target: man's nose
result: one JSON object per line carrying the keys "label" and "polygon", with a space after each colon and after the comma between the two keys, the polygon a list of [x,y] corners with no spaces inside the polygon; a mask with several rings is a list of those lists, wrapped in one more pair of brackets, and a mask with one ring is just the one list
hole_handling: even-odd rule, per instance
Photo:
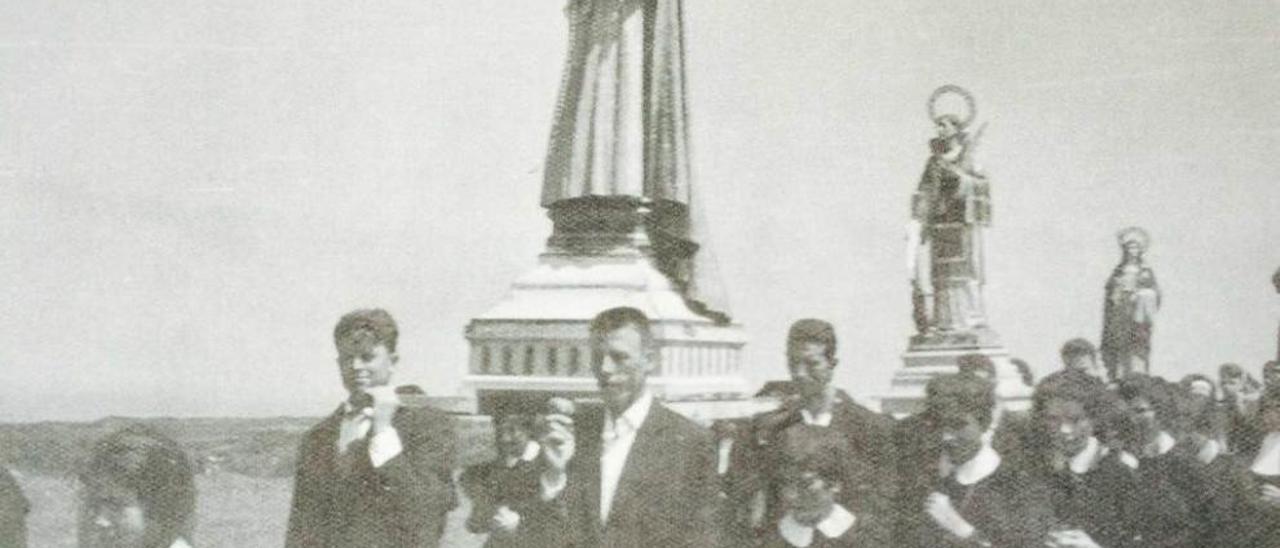
{"label": "man's nose", "polygon": [[1074,433],[1074,429],[1072,425],[1067,423],[1059,425],[1058,430],[1059,433],[1068,435]]}

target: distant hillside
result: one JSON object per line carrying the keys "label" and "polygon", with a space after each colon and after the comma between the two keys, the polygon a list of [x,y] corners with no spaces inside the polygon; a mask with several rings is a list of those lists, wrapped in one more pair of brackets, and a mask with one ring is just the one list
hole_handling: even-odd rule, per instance
{"label": "distant hillside", "polygon": [[[109,417],[92,423],[54,422],[0,424],[0,463],[25,472],[56,476],[73,475],[97,439],[130,424],[146,424],[172,437],[184,446],[201,472],[223,471],[254,477],[283,477],[293,475],[298,444],[305,431],[318,422],[319,418],[284,417],[278,418],[150,418],[142,419]],[[484,417],[457,416],[455,421],[460,440],[460,462],[465,465],[491,457],[491,427]]]}

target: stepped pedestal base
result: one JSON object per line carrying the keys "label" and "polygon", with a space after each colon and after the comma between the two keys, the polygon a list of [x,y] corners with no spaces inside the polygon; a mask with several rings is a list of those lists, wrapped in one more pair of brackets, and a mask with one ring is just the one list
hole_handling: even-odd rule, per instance
{"label": "stepped pedestal base", "polygon": [[996,368],[996,393],[998,401],[1004,409],[1016,411],[1029,409],[1031,388],[1024,385],[1006,350],[995,333],[989,329],[981,329],[970,332],[958,333],[945,333],[913,336],[907,352],[903,356],[903,367],[896,372],[891,382],[890,392],[882,399],[881,409],[898,417],[908,415],[923,410],[926,384],[934,377],[958,372],[957,362],[960,356],[972,353],[982,354],[991,359]]}

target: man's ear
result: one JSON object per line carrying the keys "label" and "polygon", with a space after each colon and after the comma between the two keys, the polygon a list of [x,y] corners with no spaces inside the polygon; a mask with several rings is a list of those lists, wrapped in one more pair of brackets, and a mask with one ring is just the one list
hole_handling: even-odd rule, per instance
{"label": "man's ear", "polygon": [[389,359],[391,365],[391,369],[395,369],[398,364],[400,358],[398,354],[394,352],[390,354]]}

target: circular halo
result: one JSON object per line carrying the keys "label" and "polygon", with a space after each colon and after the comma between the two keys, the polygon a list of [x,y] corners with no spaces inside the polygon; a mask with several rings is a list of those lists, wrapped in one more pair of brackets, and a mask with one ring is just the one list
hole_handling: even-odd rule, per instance
{"label": "circular halo", "polygon": [[928,102],[928,113],[930,117],[935,123],[939,122],[940,116],[937,112],[937,101],[944,95],[949,93],[959,95],[965,102],[969,114],[959,122],[959,128],[963,129],[969,125],[974,119],[977,113],[976,106],[976,102],[972,94],[967,90],[957,85],[952,84],[948,84],[940,87],[933,91]]}
{"label": "circular halo", "polygon": [[1117,232],[1117,240],[1122,247],[1131,241],[1137,242],[1144,250],[1150,247],[1150,236],[1144,229],[1134,226],[1129,226]]}

